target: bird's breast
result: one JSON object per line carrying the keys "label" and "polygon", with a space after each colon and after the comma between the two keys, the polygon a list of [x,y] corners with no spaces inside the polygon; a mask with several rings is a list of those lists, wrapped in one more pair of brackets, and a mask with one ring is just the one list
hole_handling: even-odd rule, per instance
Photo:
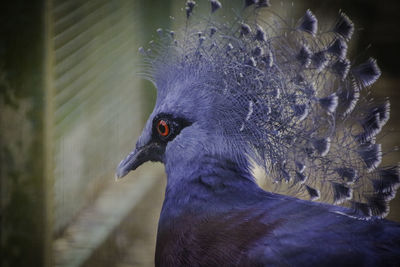
{"label": "bird's breast", "polygon": [[282,220],[278,220],[271,223],[264,223],[265,219],[265,214],[253,209],[247,209],[245,210],[235,210],[228,212],[217,214],[202,215],[191,213],[184,214],[165,225],[160,224],[157,238],[156,255],[156,266],[232,266],[236,265],[245,266],[254,266],[254,263],[248,257],[249,253],[260,245],[260,242],[264,240],[278,227],[284,222]]}

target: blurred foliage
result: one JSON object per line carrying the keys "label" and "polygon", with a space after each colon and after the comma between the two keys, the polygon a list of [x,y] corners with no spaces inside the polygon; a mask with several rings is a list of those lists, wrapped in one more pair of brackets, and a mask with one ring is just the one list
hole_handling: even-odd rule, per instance
{"label": "blurred foliage", "polygon": [[0,151],[1,165],[0,169],[1,179],[1,266],[25,266],[29,264],[40,266],[44,265],[45,246],[46,218],[44,206],[44,194],[43,123],[43,78],[43,38],[44,34],[42,30],[44,3],[36,1],[26,1],[19,0],[2,3],[0,19],[0,63],[2,72],[0,74]]}

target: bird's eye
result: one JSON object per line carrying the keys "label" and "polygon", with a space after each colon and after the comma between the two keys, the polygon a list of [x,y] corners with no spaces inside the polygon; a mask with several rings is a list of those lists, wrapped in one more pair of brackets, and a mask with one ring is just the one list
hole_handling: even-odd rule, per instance
{"label": "bird's eye", "polygon": [[165,137],[169,136],[170,130],[168,123],[164,120],[159,120],[157,124],[157,130],[160,136]]}
{"label": "bird's eye", "polygon": [[172,115],[164,113],[160,113],[153,119],[152,132],[152,138],[157,142],[166,143],[174,139],[180,132],[184,128],[192,124],[185,119],[178,117],[173,117]]}

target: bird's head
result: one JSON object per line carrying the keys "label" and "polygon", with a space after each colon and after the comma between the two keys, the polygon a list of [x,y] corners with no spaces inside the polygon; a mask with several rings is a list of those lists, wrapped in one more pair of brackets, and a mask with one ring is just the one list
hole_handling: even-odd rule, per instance
{"label": "bird's head", "polygon": [[[243,38],[243,26],[233,33],[231,28],[223,25],[209,27],[200,25],[201,31],[193,26],[190,32],[183,31],[181,37],[174,33],[164,33],[155,52],[144,52],[150,70],[146,75],[157,89],[157,99],[156,104],[134,149],[119,165],[116,176],[120,178],[146,161],[159,161],[170,167],[175,169],[177,164],[183,165],[191,161],[195,162],[204,155],[223,158],[235,162],[247,170],[251,161],[265,166],[267,156],[272,161],[280,161],[280,148],[276,149],[276,144],[282,136],[277,127],[283,123],[287,124],[292,122],[296,114],[284,112],[285,107],[280,102],[282,86],[289,77],[273,64],[274,56],[271,51],[272,44],[265,42],[265,31],[258,26],[254,36],[247,38]],[[298,102],[306,102],[309,95],[303,94],[298,96]],[[294,101],[282,99],[281,101]]]}
{"label": "bird's head", "polygon": [[154,81],[158,93],[155,107],[146,124],[134,150],[119,164],[116,175],[118,179],[126,175],[129,171],[134,170],[143,163],[147,161],[158,161],[166,164],[169,162],[178,162],[194,158],[199,155],[201,151],[211,150],[216,139],[224,135],[218,127],[218,116],[212,107],[216,102],[220,101],[216,95],[204,93],[208,82],[204,75],[189,73],[183,68],[177,71],[176,67],[172,69],[168,66],[165,70],[160,70]]}
{"label": "bird's head", "polygon": [[[330,31],[318,31],[318,21],[309,9],[293,27],[279,16],[257,17],[259,8],[269,6],[268,1],[245,1],[246,7],[253,6],[254,15],[237,19],[230,23],[218,23],[215,17],[203,24],[187,21],[186,28],[180,33],[160,32],[160,42],[144,53],[149,68],[147,75],[157,89],[157,103],[134,149],[120,164],[116,176],[120,178],[146,161],[160,161],[165,164],[168,177],[172,171],[184,178],[197,173],[193,168],[208,168],[199,161],[212,158],[221,163],[232,162],[238,169],[248,171],[250,161],[264,168],[266,175],[275,187],[275,191],[337,204],[351,205],[360,216],[384,216],[388,213],[387,202],[394,197],[399,181],[399,166],[379,167],[382,157],[381,146],[376,143],[376,136],[389,118],[390,102],[376,103],[367,97],[361,97],[359,93],[374,83],[381,73],[374,58],[354,67],[346,57],[347,43],[353,34],[354,26],[350,19],[342,12]],[[187,1],[186,16],[191,17],[195,1]],[[211,13],[222,7],[218,1],[211,1]],[[290,185],[280,187],[282,181]]]}

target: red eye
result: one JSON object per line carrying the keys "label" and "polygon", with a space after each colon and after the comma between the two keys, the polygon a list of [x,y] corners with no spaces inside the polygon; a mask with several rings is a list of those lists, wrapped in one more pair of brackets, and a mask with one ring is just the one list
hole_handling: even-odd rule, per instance
{"label": "red eye", "polygon": [[160,135],[164,137],[168,136],[170,131],[169,127],[166,121],[163,120],[159,120],[157,124],[157,130],[159,134]]}

